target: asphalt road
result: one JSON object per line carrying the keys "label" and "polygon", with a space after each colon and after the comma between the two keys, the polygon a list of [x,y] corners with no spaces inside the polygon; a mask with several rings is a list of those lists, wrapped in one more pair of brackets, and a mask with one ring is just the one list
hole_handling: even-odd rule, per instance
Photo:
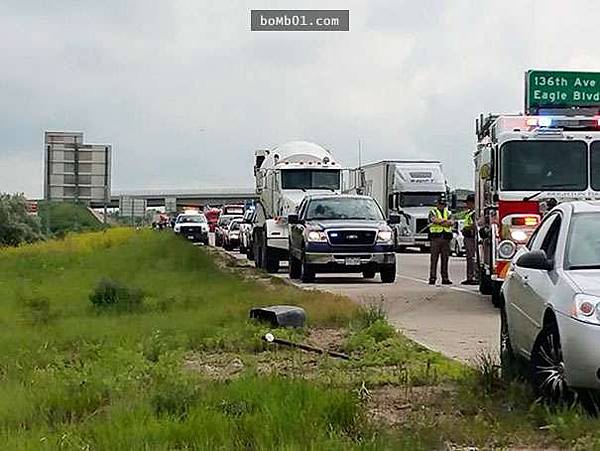
{"label": "asphalt road", "polygon": [[[361,303],[382,303],[388,315],[390,322],[408,337],[429,348],[440,352],[449,357],[475,364],[480,356],[485,353],[497,357],[499,341],[499,312],[491,304],[489,297],[480,295],[476,286],[461,286],[460,282],[465,278],[465,258],[451,257],[450,264],[450,276],[455,285],[449,286],[431,286],[427,284],[429,258],[429,254],[409,253],[397,254],[397,278],[395,284],[382,284],[378,276],[372,280],[366,280],[357,275],[318,275],[315,284],[304,284],[294,281],[297,286],[308,289],[315,288],[345,295]],[[287,278],[287,268],[281,268],[278,277]],[[232,253],[239,258],[246,258],[236,252]]]}

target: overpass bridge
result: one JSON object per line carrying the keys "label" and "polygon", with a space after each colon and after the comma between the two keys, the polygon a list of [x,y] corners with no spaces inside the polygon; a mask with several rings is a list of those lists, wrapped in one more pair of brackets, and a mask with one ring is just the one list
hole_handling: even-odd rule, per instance
{"label": "overpass bridge", "polygon": [[[106,207],[111,208],[118,208],[120,197],[125,196],[137,199],[146,199],[148,207],[165,207],[165,199],[176,199],[177,207],[199,207],[207,205],[213,205],[217,206],[232,203],[242,203],[258,199],[256,194],[254,188],[245,188],[212,188],[200,189],[136,190],[116,191],[111,194],[110,200]],[[94,201],[90,201],[90,207],[95,208],[104,208],[104,202]]]}

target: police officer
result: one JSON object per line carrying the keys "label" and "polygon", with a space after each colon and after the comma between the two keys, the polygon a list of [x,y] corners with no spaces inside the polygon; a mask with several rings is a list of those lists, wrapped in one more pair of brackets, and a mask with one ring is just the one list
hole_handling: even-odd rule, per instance
{"label": "police officer", "polygon": [[437,263],[441,256],[441,270],[442,284],[447,285],[452,284],[448,275],[448,264],[450,253],[450,242],[452,238],[453,222],[450,212],[447,207],[446,195],[443,193],[439,196],[436,207],[429,212],[429,231],[431,243],[430,266],[429,285],[435,285],[437,278]]}
{"label": "police officer", "polygon": [[478,283],[476,276],[476,262],[477,230],[474,218],[475,208],[475,197],[473,194],[469,194],[466,199],[467,210],[464,219],[464,223],[462,231],[466,253],[466,279],[460,283],[463,285],[477,285]]}

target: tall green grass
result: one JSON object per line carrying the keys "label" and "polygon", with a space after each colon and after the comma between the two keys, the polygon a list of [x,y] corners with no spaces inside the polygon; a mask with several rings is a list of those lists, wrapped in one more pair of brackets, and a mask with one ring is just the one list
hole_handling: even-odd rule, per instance
{"label": "tall green grass", "polygon": [[[170,234],[128,229],[112,229],[101,232],[67,236],[65,239],[0,251],[0,441],[6,449],[283,449],[371,447],[378,439],[368,431],[353,392],[298,380],[261,378],[249,370],[241,379],[229,384],[209,381],[182,369],[183,353],[192,351],[223,351],[254,352],[262,349],[261,328],[247,320],[249,307],[274,303],[290,303],[304,306],[312,324],[328,325],[350,320],[356,309],[346,298],[301,291],[284,285],[271,286],[219,270],[207,253]],[[105,309],[92,305],[89,297],[100,280],[112,280],[143,293],[143,303],[134,310]]]}

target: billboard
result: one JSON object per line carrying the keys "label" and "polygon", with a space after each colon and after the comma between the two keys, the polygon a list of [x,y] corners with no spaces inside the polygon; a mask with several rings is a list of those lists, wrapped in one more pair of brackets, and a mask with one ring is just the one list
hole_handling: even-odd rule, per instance
{"label": "billboard", "polygon": [[120,196],[119,201],[119,214],[121,217],[140,218],[146,217],[145,216],[147,208],[147,203],[146,199],[132,197],[130,196]]}
{"label": "billboard", "polygon": [[45,170],[44,179],[44,200],[56,201],[90,202],[92,201],[101,202],[110,200],[111,180],[111,156],[112,146],[108,144],[84,144],[83,132],[45,131],[44,136]]}

